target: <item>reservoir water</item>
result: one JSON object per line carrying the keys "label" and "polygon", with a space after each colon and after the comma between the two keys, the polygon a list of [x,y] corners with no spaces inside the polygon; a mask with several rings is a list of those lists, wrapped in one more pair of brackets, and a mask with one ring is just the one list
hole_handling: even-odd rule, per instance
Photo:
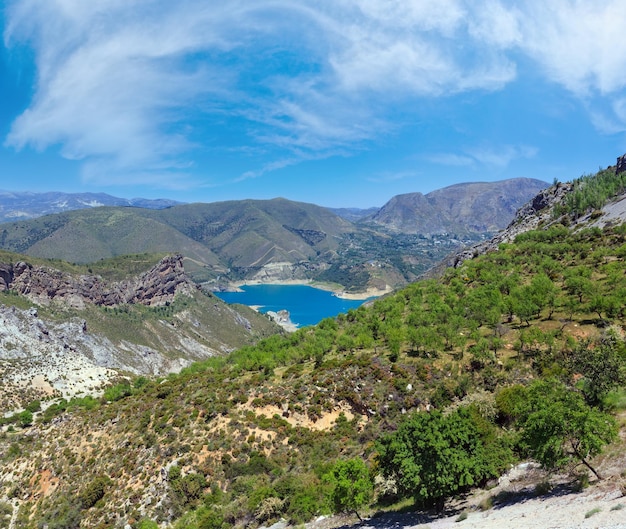
{"label": "reservoir water", "polygon": [[340,298],[327,291],[303,285],[247,285],[241,287],[242,292],[213,292],[217,296],[229,303],[237,303],[250,306],[257,306],[260,312],[287,310],[290,314],[291,321],[301,327],[317,324],[325,318],[335,316],[340,313],[344,313],[353,308],[357,308],[367,300],[349,300]]}

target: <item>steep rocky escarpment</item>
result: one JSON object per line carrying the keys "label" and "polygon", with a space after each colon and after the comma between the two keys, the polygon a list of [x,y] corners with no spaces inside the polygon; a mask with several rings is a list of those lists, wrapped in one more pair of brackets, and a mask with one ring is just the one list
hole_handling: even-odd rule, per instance
{"label": "steep rocky escarpment", "polygon": [[0,413],[20,407],[32,400],[53,396],[71,397],[82,394],[98,394],[104,386],[124,373],[156,375],[177,372],[192,362],[227,353],[236,348],[253,343],[259,338],[278,332],[280,328],[264,316],[244,307],[234,309],[213,296],[204,293],[186,276],[181,255],[173,255],[163,259],[147,271],[135,277],[117,281],[108,281],[97,275],[81,275],[20,260],[0,264]]}
{"label": "steep rocky escarpment", "polygon": [[456,253],[452,258],[445,261],[445,266],[458,266],[466,260],[497,249],[500,244],[513,241],[517,235],[557,221],[554,217],[553,212],[556,205],[562,203],[565,197],[572,189],[572,184],[566,183],[558,183],[541,191],[532,199],[520,208],[516,213],[514,218],[507,227],[488,240]]}
{"label": "steep rocky escarpment", "polygon": [[158,306],[171,302],[178,293],[185,293],[191,295],[198,287],[185,275],[182,255],[167,256],[150,270],[135,279],[117,282],[107,282],[98,276],[90,275],[75,276],[52,268],[32,265],[23,261],[14,264],[0,263],[0,291],[10,290],[27,297],[37,303],[44,304],[54,301],[65,303],[78,308],[83,307],[85,303],[108,306],[130,303],[136,303],[151,306]]}

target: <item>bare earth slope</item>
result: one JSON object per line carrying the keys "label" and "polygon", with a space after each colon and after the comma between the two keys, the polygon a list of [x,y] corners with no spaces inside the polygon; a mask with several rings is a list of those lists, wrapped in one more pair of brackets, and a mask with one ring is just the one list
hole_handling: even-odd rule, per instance
{"label": "bare earth slope", "polygon": [[108,281],[97,275],[78,275],[47,266],[33,265],[24,261],[0,264],[0,413],[19,408],[32,399],[55,395],[69,398],[81,394],[98,394],[103,387],[123,373],[158,375],[178,371],[192,362],[223,354],[280,330],[263,315],[245,307],[232,308],[214,296],[201,292],[185,273],[182,255],[165,257],[153,267],[139,276],[120,281]]}

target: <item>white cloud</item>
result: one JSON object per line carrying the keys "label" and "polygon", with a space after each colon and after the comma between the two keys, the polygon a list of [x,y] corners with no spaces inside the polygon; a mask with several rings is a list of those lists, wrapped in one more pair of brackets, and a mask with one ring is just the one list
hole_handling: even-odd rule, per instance
{"label": "white cloud", "polygon": [[596,90],[602,94],[608,94],[626,87],[626,78],[623,74],[626,67],[626,41],[623,36],[626,25],[626,4],[621,0],[582,1],[578,0],[553,0],[549,2],[534,0],[524,4],[523,11],[517,16],[521,35],[520,44],[521,50],[529,55],[543,67],[545,73],[550,79],[559,83],[579,95],[587,95],[589,91]]}
{"label": "white cloud", "polygon": [[490,146],[483,146],[470,149],[467,150],[468,154],[480,163],[484,165],[501,168],[506,167],[513,161],[519,159],[526,159],[534,157],[537,153],[537,149],[533,147],[523,145],[519,146],[504,145],[496,147]]}
{"label": "white cloud", "polygon": [[[476,90],[498,90],[521,74],[515,60],[523,55],[540,65],[546,78],[585,98],[592,94],[615,98],[613,120],[624,121],[620,95],[626,84],[626,40],[621,37],[626,23],[626,4],[621,0],[568,0],[513,2],[494,0],[348,0],[321,3],[315,0],[232,0],[220,3],[197,0],[100,0],[94,3],[81,0],[12,0],[7,8],[6,45],[33,47],[37,66],[37,84],[31,106],[15,120],[5,143],[19,149],[29,146],[41,149],[57,146],[65,157],[85,161],[85,178],[140,180],[151,172],[183,179],[188,170],[189,151],[218,144],[232,116],[245,121],[248,138],[241,138],[240,150],[253,150],[260,145],[277,150],[276,162],[261,161],[248,177],[313,158],[358,148],[399,127],[387,118],[389,110],[410,109],[417,100]],[[502,166],[523,152],[477,152],[444,157],[453,165],[472,161]]]}
{"label": "white cloud", "polygon": [[330,62],[342,87],[351,92],[360,90],[380,92],[393,99],[399,94],[404,96],[445,95],[469,89],[497,89],[515,77],[515,67],[504,55],[493,49],[487,49],[483,36],[476,32],[477,40],[467,37],[468,22],[484,11],[479,7],[472,7],[469,12],[464,2],[456,0],[437,1],[427,0],[383,2],[379,0],[353,1],[358,8],[350,21],[345,19],[340,37],[330,54]]}
{"label": "white cloud", "polygon": [[508,7],[496,0],[483,1],[479,3],[482,7],[474,11],[473,16],[468,19],[468,28],[471,35],[478,40],[502,48],[508,48],[520,43],[521,39],[520,24],[522,16],[518,9],[512,5]]}
{"label": "white cloud", "polygon": [[372,177],[368,177],[368,181],[376,183],[385,183],[394,182],[410,178],[414,178],[420,175],[415,171],[401,171],[399,172],[384,172]]}

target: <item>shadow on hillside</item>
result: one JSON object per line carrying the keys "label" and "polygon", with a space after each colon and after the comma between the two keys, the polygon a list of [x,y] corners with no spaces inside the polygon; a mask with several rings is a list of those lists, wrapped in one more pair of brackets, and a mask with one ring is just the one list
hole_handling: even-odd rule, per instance
{"label": "shadow on hillside", "polygon": [[[416,512],[386,512],[384,513],[377,513],[370,518],[366,519],[361,522],[351,523],[347,523],[341,526],[336,527],[335,529],[356,529],[360,528],[364,529],[368,528],[381,529],[400,529],[414,526],[422,524],[427,524],[439,518],[440,517],[433,514]],[[441,516],[449,516],[447,512]]]}
{"label": "shadow on hillside", "polygon": [[[335,525],[332,529],[403,529],[431,523],[442,518],[450,518],[471,510],[481,509],[477,504],[471,507],[464,501],[470,494],[459,496],[460,502],[456,502],[452,505],[447,505],[444,511],[440,513],[419,511],[411,512],[382,512],[360,522],[353,520],[340,525]],[[491,497],[493,503],[487,509],[499,509],[521,504],[534,499],[547,499],[569,495],[577,492],[573,483],[561,483],[553,486],[544,493],[538,493],[537,487],[526,487],[517,491],[502,490]]]}
{"label": "shadow on hillside", "polygon": [[514,505],[521,504],[533,499],[542,498],[547,499],[557,497],[566,496],[577,492],[573,483],[562,483],[552,486],[549,490],[544,493],[538,493],[536,487],[530,488],[525,488],[518,491],[510,491],[504,490],[498,493],[493,496],[493,509],[499,509]]}

